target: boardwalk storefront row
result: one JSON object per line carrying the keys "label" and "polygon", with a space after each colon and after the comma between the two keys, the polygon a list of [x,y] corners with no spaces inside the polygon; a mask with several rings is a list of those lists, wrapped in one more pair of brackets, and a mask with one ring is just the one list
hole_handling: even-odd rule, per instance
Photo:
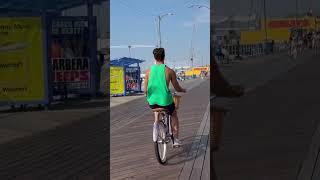
{"label": "boardwalk storefront row", "polygon": [[[18,106],[21,105],[42,105],[46,106],[53,102],[55,96],[67,95],[70,94],[95,96],[99,88],[99,75],[97,74],[99,66],[97,52],[97,27],[96,16],[93,16],[93,8],[94,4],[101,4],[102,0],[87,1],[83,0],[68,0],[39,1],[31,0],[27,4],[22,0],[18,0],[13,2],[9,1],[0,0],[1,9],[0,16],[0,105]],[[62,11],[83,5],[87,5],[87,16],[63,16]]]}

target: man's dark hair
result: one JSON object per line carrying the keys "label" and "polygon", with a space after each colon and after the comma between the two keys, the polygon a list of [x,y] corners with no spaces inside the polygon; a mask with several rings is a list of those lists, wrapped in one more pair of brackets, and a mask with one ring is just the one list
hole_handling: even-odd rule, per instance
{"label": "man's dark hair", "polygon": [[153,51],[154,58],[159,61],[164,61],[165,57],[165,52],[164,48],[155,48]]}

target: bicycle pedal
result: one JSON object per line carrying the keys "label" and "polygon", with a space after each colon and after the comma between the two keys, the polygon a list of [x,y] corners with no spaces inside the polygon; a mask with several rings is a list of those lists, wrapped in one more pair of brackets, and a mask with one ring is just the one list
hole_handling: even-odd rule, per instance
{"label": "bicycle pedal", "polygon": [[180,145],[172,145],[173,148],[180,148],[182,146]]}

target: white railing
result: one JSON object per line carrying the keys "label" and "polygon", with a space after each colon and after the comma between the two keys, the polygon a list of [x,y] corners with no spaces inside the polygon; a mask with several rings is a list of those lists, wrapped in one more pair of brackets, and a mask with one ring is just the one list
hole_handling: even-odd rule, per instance
{"label": "white railing", "polygon": [[[257,56],[261,56],[266,55],[266,49],[264,44],[260,43],[261,44],[252,44],[234,45],[227,45],[221,46],[222,48],[222,56],[217,56],[217,53],[216,55],[218,60],[222,61],[220,62],[226,62],[227,60],[227,64],[230,60],[236,59],[239,55],[243,60],[245,58]],[[285,51],[287,48],[284,43],[274,43],[273,50],[269,53],[277,53]]]}

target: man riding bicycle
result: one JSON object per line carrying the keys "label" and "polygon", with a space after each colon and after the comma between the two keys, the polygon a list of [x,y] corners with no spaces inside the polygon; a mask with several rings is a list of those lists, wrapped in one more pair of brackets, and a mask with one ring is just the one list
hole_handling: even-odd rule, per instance
{"label": "man riding bicycle", "polygon": [[[146,72],[145,80],[144,91],[146,95],[148,103],[151,109],[163,108],[167,110],[169,115],[171,115],[172,123],[172,128],[174,140],[173,143],[174,146],[180,146],[182,142],[178,139],[179,131],[179,125],[177,112],[175,106],[171,92],[169,88],[170,82],[171,82],[174,88],[178,92],[186,92],[186,90],[182,88],[179,84],[177,80],[176,73],[171,69],[164,64],[165,56],[165,50],[162,48],[155,48],[153,51],[154,58],[155,60],[155,64],[149,68]],[[154,129],[158,130],[158,123],[154,121]],[[157,136],[156,131],[155,130],[153,136]]]}

